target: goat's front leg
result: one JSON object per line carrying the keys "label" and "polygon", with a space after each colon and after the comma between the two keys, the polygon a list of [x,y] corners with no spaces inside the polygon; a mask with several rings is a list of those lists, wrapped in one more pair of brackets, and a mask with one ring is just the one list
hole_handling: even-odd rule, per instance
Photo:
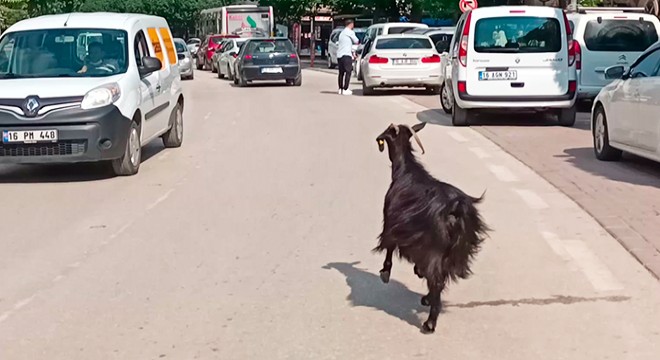
{"label": "goat's front leg", "polygon": [[[431,306],[429,316],[427,320],[423,325],[423,331],[427,333],[433,333],[435,330],[437,322],[437,319],[441,311],[442,306],[441,301],[441,294],[444,288],[444,284],[436,281],[428,284],[429,289],[429,293],[426,297],[428,302]],[[422,298],[422,302],[424,302],[424,298]]]}
{"label": "goat's front leg", "polygon": [[392,266],[392,258],[394,250],[394,248],[388,248],[386,253],[386,257],[385,260],[383,264],[383,269],[380,270],[380,276],[381,280],[385,283],[388,283],[390,278]]}

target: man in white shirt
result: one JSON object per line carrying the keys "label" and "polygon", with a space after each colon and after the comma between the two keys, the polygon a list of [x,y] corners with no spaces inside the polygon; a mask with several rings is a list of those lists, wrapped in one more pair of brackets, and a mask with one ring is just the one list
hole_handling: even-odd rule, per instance
{"label": "man in white shirt", "polygon": [[354,57],[352,49],[353,44],[358,44],[359,40],[353,31],[354,25],[353,20],[347,20],[346,22],[345,29],[339,34],[337,55],[339,71],[338,80],[339,89],[338,93],[345,95],[352,95],[352,91],[348,89],[350,83],[352,71],[352,64]]}

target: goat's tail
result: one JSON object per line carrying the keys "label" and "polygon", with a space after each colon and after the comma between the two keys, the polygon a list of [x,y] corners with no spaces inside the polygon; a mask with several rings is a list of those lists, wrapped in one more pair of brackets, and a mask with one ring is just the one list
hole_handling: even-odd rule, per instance
{"label": "goat's tail", "polygon": [[440,213],[441,219],[446,225],[446,232],[449,242],[449,248],[443,263],[443,272],[456,282],[457,278],[467,278],[471,274],[470,265],[472,260],[480,249],[481,245],[490,229],[485,223],[475,205],[483,201],[485,192],[478,198],[463,196],[457,197],[449,201]]}

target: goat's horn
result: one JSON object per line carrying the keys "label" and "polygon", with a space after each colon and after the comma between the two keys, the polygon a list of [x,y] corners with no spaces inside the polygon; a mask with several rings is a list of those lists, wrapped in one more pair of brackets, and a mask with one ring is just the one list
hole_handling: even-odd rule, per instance
{"label": "goat's horn", "polygon": [[413,135],[414,138],[418,145],[419,145],[423,155],[425,152],[425,150],[422,144],[420,139],[414,129],[410,126],[406,124],[405,126],[410,130]]}
{"label": "goat's horn", "polygon": [[394,128],[395,132],[395,136],[396,134],[398,137],[399,131],[399,126],[392,123],[391,123],[390,127]]}

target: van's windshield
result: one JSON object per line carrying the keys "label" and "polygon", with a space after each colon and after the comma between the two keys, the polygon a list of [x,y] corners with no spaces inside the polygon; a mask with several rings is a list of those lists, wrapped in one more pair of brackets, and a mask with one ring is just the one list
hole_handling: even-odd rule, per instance
{"label": "van's windshield", "polygon": [[584,36],[585,45],[588,50],[593,51],[634,52],[642,52],[658,40],[658,33],[656,28],[652,22],[637,19],[633,20],[613,19],[603,19],[599,22],[596,20],[592,20],[587,23]]}
{"label": "van's windshield", "polygon": [[51,29],[47,30],[24,31],[8,33],[0,39],[0,79],[15,78],[79,77],[100,77],[113,75],[126,72],[127,66],[127,48],[126,43],[127,35],[125,31],[101,29]]}
{"label": "van's windshield", "polygon": [[510,17],[498,17],[481,19],[476,22],[475,27],[474,47],[477,52],[488,53],[533,53],[558,52],[562,49],[561,36],[561,29],[559,21],[554,18],[512,16]]}

